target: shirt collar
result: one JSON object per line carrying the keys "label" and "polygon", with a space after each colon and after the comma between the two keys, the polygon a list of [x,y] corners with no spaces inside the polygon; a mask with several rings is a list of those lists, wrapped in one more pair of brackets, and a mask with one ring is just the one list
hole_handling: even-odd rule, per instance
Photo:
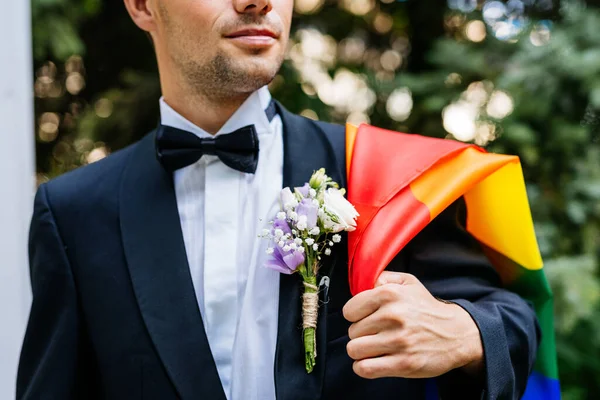
{"label": "shirt collar", "polygon": [[[263,87],[251,94],[248,98],[225,123],[215,136],[229,133],[243,127],[250,125],[254,125],[258,135],[272,132],[270,123],[264,111],[268,106],[271,100],[271,95],[267,86]],[[159,100],[160,104],[161,124],[173,127],[191,132],[201,138],[209,138],[213,136],[184,117],[167,104],[163,97]]]}

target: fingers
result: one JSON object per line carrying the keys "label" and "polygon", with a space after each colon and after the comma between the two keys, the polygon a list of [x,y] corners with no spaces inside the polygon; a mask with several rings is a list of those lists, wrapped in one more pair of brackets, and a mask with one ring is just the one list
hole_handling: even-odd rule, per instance
{"label": "fingers", "polygon": [[363,378],[370,379],[375,379],[385,377],[389,377],[393,366],[392,359],[390,356],[383,356],[385,357],[373,358],[369,358],[362,360],[353,362],[353,371],[359,376]]}
{"label": "fingers", "polygon": [[424,361],[418,357],[402,354],[397,354],[393,355],[387,355],[380,357],[363,359],[353,363],[353,369],[356,374],[367,379],[373,379],[385,377],[420,378],[426,378],[439,376],[439,373],[424,370]]}
{"label": "fingers", "polygon": [[358,361],[363,359],[380,357],[399,350],[395,345],[395,341],[391,339],[387,333],[381,333],[380,334],[365,336],[352,340],[347,345],[347,352],[350,358]]}
{"label": "fingers", "polygon": [[420,284],[417,278],[410,274],[384,271],[381,275],[377,282],[377,286],[373,289],[359,293],[347,302],[343,309],[344,318],[350,322],[355,322],[359,321],[375,312],[384,304],[396,301],[402,296],[401,293],[405,288],[400,287],[411,285]]}
{"label": "fingers", "polygon": [[[381,312],[376,312],[353,324],[349,327],[348,333],[350,340],[365,336],[374,335],[387,329],[393,327],[393,322],[388,319],[382,317]],[[382,310],[380,308],[378,311]]]}
{"label": "fingers", "polygon": [[414,275],[406,273],[387,271],[383,271],[376,282],[375,287],[378,287],[389,283],[393,283],[403,285],[409,285],[421,282],[417,279]]}
{"label": "fingers", "polygon": [[357,322],[374,313],[380,307],[381,301],[373,290],[368,290],[358,294],[348,301],[342,309],[344,318],[350,322]]}

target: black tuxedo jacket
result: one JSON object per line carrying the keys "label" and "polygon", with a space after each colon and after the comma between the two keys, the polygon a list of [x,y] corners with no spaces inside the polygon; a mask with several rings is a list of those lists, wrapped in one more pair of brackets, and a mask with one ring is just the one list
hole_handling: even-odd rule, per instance
{"label": "black tuxedo jacket", "polygon": [[[146,399],[225,400],[195,297],[179,221],[172,177],[156,159],[153,133],[137,143],[101,161],[59,177],[38,188],[30,233],[30,262],[33,302],[19,367],[17,399]],[[469,312],[480,329],[485,351],[485,377],[472,380],[455,370],[436,380],[441,398],[514,399],[520,397],[533,364],[540,336],[533,310],[520,297],[499,288],[500,280],[474,241],[462,227],[465,218],[460,201],[441,214],[400,253],[388,269],[415,274],[435,296],[456,302]],[[341,245],[321,270],[331,278],[330,290],[322,295],[317,341],[319,355],[312,375],[304,371],[300,315],[301,283],[297,276],[281,275],[277,348],[274,371],[277,400],[324,399],[422,399],[433,390],[426,380],[391,379],[365,380],[352,373],[352,361],[346,353],[348,323],[340,311],[350,296],[347,273],[347,248]],[[307,120],[278,107],[284,126],[284,186],[301,186],[319,167],[325,167],[333,179],[345,185],[345,136],[343,127]]]}

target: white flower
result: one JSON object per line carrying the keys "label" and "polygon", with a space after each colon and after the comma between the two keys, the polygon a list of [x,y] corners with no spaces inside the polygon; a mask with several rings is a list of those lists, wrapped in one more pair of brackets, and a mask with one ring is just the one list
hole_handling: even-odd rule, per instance
{"label": "white flower", "polygon": [[262,235],[260,236],[267,237],[268,237],[270,233],[270,230],[268,229],[263,229],[262,231]]}
{"label": "white flower", "polygon": [[315,199],[313,199],[312,203],[313,201],[313,203],[316,207],[320,207],[320,203],[319,200]]}
{"label": "white flower", "polygon": [[297,249],[297,245],[295,243],[291,243],[289,246],[291,250],[295,250]]}
{"label": "white flower", "polygon": [[283,230],[282,230],[278,228],[276,230],[275,228],[274,234],[276,239],[277,239],[281,238],[284,234]]}
{"label": "white flower", "polygon": [[309,191],[309,196],[312,198],[316,197],[317,193],[316,190],[311,188]]}
{"label": "white flower", "polygon": [[313,250],[316,251],[318,251],[318,244],[315,243],[313,246]]}
{"label": "white flower", "polygon": [[306,244],[310,246],[312,246],[314,243],[315,242],[314,239],[310,238],[306,238],[308,239],[305,239]]}
{"label": "white flower", "polygon": [[326,248],[324,252],[325,255],[327,256],[331,255],[331,250],[330,248]]}
{"label": "white flower", "polygon": [[300,238],[296,238],[295,237],[294,242],[297,246],[301,246],[302,244],[302,239]]}
{"label": "white flower", "polygon": [[331,241],[329,241],[328,244],[330,247],[334,245],[335,244]]}
{"label": "white flower", "polygon": [[278,242],[278,246],[281,247],[281,248],[285,246],[285,242],[282,240]]}
{"label": "white flower", "polygon": [[304,253],[305,250],[304,247],[300,247],[296,250],[299,251],[297,252]]}
{"label": "white flower", "polygon": [[268,248],[267,248],[266,252],[268,255],[272,255],[274,252],[274,248],[270,247]]}
{"label": "white flower", "polygon": [[298,205],[298,202],[296,198],[288,186],[281,191],[281,200],[283,208],[287,211],[288,210],[292,209]]}
{"label": "white flower", "polygon": [[286,218],[286,213],[284,212],[279,212],[277,215],[277,219],[280,220],[285,220]]}
{"label": "white flower", "polygon": [[341,235],[337,234],[335,234],[334,236],[333,234],[332,241],[335,243],[340,243],[341,241]]}
{"label": "white flower", "polygon": [[309,234],[315,236],[320,234],[320,229],[319,227],[315,227],[309,231]]}
{"label": "white flower", "polygon": [[319,213],[325,228],[332,232],[337,233],[343,231],[354,231],[356,228],[356,222],[355,220],[359,215],[352,204],[345,199],[341,190],[333,188],[329,188],[324,194],[324,210]]}
{"label": "white flower", "polygon": [[288,217],[291,219],[289,220],[296,221],[298,219],[298,215],[295,211],[291,210],[289,211],[288,212]]}
{"label": "white flower", "polygon": [[298,217],[298,221],[296,225],[296,228],[301,231],[306,230],[307,228],[307,217],[304,215]]}
{"label": "white flower", "polygon": [[283,249],[283,251],[287,252],[291,250],[291,247],[289,245],[285,245],[282,249]]}

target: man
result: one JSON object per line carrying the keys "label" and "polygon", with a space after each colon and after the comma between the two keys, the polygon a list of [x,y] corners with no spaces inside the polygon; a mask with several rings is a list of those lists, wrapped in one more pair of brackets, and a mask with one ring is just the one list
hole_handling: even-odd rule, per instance
{"label": "man", "polygon": [[348,286],[346,250],[342,247],[322,264],[322,275],[330,277],[330,286],[322,285],[317,335],[318,363],[310,375],[304,369],[300,311],[300,281],[296,275],[281,276],[265,267],[267,242],[256,237],[278,211],[278,194],[283,186],[301,186],[317,168],[325,167],[334,180],[345,184],[345,128],[300,118],[272,101],[266,86],[275,76],[283,59],[292,18],[293,0],[124,0],[133,21],[151,35],[157,55],[162,90],[160,127],[140,142],[105,159],[42,185],[37,193],[30,237],[30,264],[34,299],[19,370],[17,398],[22,399],[339,399],[422,399],[432,393],[432,377],[442,398],[515,399],[521,396],[535,357],[539,335],[533,310],[519,297],[499,288],[499,279],[463,226],[460,201],[441,214],[403,250],[380,278],[377,287],[351,298]]}

